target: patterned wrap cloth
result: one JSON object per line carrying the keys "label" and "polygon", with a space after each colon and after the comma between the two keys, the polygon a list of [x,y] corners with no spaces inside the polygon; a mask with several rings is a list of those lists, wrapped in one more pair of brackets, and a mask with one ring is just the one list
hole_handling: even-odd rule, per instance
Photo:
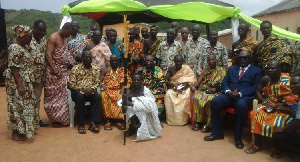
{"label": "patterned wrap cloth", "polygon": [[92,60],[92,65],[97,66],[100,71],[101,71],[106,68],[106,67],[110,65],[110,57],[112,54],[109,48],[105,43],[101,42],[99,44],[94,47],[94,48],[90,50],[92,54],[93,59]]}
{"label": "patterned wrap cloth", "polygon": [[67,95],[67,84],[69,76],[69,73],[67,67],[67,62],[71,63],[73,66],[75,63],[75,61],[68,51],[65,39],[63,46],[59,48],[54,49],[52,53],[52,57],[55,67],[62,75],[59,79],[54,73],[53,75],[52,70],[48,64],[47,63],[46,70],[46,79],[44,89],[44,107],[48,117],[49,118],[51,122],[59,122],[63,124],[64,125],[69,125],[69,117]]}
{"label": "patterned wrap cloth", "polygon": [[199,62],[200,64],[200,69],[204,69],[208,67],[207,60],[207,56],[210,55],[214,55],[216,56],[216,60],[217,66],[223,67],[224,69],[228,69],[228,56],[226,48],[222,43],[218,42],[217,42],[215,47],[212,48],[210,45],[206,47],[206,51],[204,53],[202,59],[203,60]]}
{"label": "patterned wrap cloth", "polygon": [[[216,69],[211,69],[207,71],[205,69],[203,72],[203,77],[200,83],[199,89],[195,93],[192,99],[193,99],[193,114],[192,118],[193,122],[204,122],[207,126],[209,125],[211,120],[210,103],[212,99],[216,96],[218,96],[221,91],[221,87],[222,81],[226,74],[226,70],[224,68],[220,67],[216,67]],[[205,92],[209,87],[216,88],[216,92],[213,94],[206,94]]]}
{"label": "patterned wrap cloth", "polygon": [[295,44],[293,52],[294,56],[292,65],[291,76],[300,75],[300,42],[299,41],[295,43],[297,44]]}
{"label": "patterned wrap cloth", "polygon": [[[190,101],[191,93],[190,88],[189,88],[182,92],[175,91],[174,89],[168,89],[165,96],[164,100],[166,111],[166,115],[167,123],[170,125],[185,125],[188,121],[190,113]],[[174,84],[179,83],[187,82],[190,84],[195,84],[197,80],[195,74],[194,74],[192,69],[187,65],[182,65],[182,67],[172,78],[171,76],[170,82]]]}
{"label": "patterned wrap cloth", "polygon": [[117,39],[115,44],[113,44],[110,48],[110,52],[111,50],[112,55],[118,55],[119,57],[119,65],[120,67],[124,56],[125,51],[124,53],[124,44],[120,41],[122,40]]}
{"label": "patterned wrap cloth", "polygon": [[[285,126],[292,122],[293,120],[292,116],[289,115],[281,112],[269,113],[266,112],[263,105],[261,105],[256,108],[250,112],[251,124],[251,132],[260,135],[268,137],[272,137],[273,131],[277,129],[276,128]],[[286,73],[282,73],[280,78],[280,82],[272,85],[267,86],[263,88],[263,96],[266,100],[266,101],[272,105],[273,105],[284,102],[290,106],[291,107],[296,104],[296,99],[299,95],[293,95],[290,88],[290,76]]]}
{"label": "patterned wrap cloth", "polygon": [[160,43],[162,42],[162,39],[157,39],[152,45],[149,49],[148,51],[148,55],[151,55],[155,57],[158,51]]}
{"label": "patterned wrap cloth", "polygon": [[147,71],[146,68],[143,68],[142,72],[143,80],[143,86],[145,86],[150,89],[156,100],[155,101],[157,105],[158,111],[158,115],[162,115],[161,114],[164,109],[164,98],[166,91],[166,85],[165,78],[163,74],[163,71],[157,66],[155,66],[153,72]]}
{"label": "patterned wrap cloth", "polygon": [[267,39],[258,44],[256,48],[256,52],[253,53],[256,55],[254,55],[257,60],[258,66],[259,67],[262,69],[264,69],[266,65],[270,60],[275,59],[281,62],[282,63],[284,63],[282,69],[283,72],[290,72],[291,65],[292,61],[292,51],[288,48],[283,39],[282,39],[278,37],[273,34],[271,34]]}
{"label": "patterned wrap cloth", "polygon": [[[117,68],[116,71],[113,71],[110,67],[109,69],[108,67],[109,71],[105,76],[103,80],[103,82],[105,85],[106,86],[106,90],[101,92],[101,96],[103,103],[102,101],[102,105],[104,112],[104,118],[121,119],[122,119],[122,108],[116,103],[122,98],[122,94],[120,94],[121,90],[124,85],[124,69],[123,67],[121,68]],[[128,85],[130,82],[130,80],[128,76]]]}
{"label": "patterned wrap cloth", "polygon": [[[254,51],[256,46],[257,46],[258,42],[252,37],[247,37],[247,38],[243,40],[244,41],[238,43],[238,44],[235,48],[235,49],[246,50],[250,52],[250,54],[253,54]],[[237,64],[237,62],[236,58],[238,55],[238,53],[233,52],[233,55],[232,64]],[[235,43],[237,43],[236,41]]]}
{"label": "patterned wrap cloth", "polygon": [[[128,70],[130,75],[135,72],[136,69],[143,66],[143,62],[144,54],[143,55],[144,43],[139,39],[134,39],[134,41],[129,43],[128,48],[128,60],[129,58],[128,66]],[[132,58],[138,58],[141,60],[135,65],[133,62]]]}

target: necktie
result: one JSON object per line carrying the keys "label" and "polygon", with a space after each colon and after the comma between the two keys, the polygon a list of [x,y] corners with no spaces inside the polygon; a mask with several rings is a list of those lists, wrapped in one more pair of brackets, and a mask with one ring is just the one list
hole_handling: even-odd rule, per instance
{"label": "necktie", "polygon": [[242,67],[241,72],[239,75],[238,79],[240,80],[243,75],[245,71],[244,67],[243,69]]}

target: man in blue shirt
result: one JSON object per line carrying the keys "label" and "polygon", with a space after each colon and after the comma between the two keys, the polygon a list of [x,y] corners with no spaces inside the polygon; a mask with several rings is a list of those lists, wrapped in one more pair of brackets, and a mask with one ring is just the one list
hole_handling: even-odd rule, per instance
{"label": "man in blue shirt", "polygon": [[[294,152],[299,154],[300,134],[300,102],[298,97],[298,105],[296,113],[294,117],[295,119],[292,124],[289,125],[281,128],[276,129],[273,135],[272,142],[273,140],[273,147],[272,152],[270,156],[273,158],[277,158],[277,159],[282,157],[282,150],[285,150],[287,154],[288,153],[292,153]],[[290,88],[291,87],[293,93],[296,94],[300,95],[300,76],[295,76],[291,78]],[[284,146],[286,147],[281,147]]]}

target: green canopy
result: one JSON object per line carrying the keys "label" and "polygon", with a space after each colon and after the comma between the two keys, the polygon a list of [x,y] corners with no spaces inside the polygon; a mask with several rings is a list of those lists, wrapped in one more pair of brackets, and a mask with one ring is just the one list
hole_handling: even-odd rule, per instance
{"label": "green canopy", "polygon": [[[122,22],[123,18],[119,16],[121,15],[128,14],[129,21],[134,22],[150,22],[168,20],[179,20],[196,21],[208,23],[212,23],[218,21],[231,17],[236,18],[241,18],[248,23],[258,27],[260,26],[261,21],[241,13],[239,8],[231,7],[225,7],[208,3],[200,2],[191,2],[183,3],[172,5],[161,5],[151,6],[148,8],[142,3],[132,0],[90,0],[88,1],[83,1],[71,8],[66,5],[62,7],[62,11],[64,15],[73,14],[82,14],[86,16],[105,23],[113,23],[117,21]],[[274,25],[273,26],[272,33],[282,37],[294,40],[300,41],[300,35],[280,28]],[[149,20],[155,17],[152,21]]]}
{"label": "green canopy", "polygon": [[152,6],[148,8],[151,11],[155,13],[171,19],[175,19],[193,21],[198,21],[207,23],[211,23],[225,19],[232,16],[234,11],[234,7],[224,7],[217,5],[201,2],[186,2],[188,3],[183,3],[175,5],[162,5]]}

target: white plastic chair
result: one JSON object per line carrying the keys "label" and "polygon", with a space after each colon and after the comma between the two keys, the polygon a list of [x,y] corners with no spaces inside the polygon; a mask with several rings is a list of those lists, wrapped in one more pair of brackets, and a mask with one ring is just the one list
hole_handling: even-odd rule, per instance
{"label": "white plastic chair", "polygon": [[[75,107],[75,102],[72,100],[71,93],[70,89],[67,89],[68,99],[69,113],[70,127],[74,127],[74,123]],[[86,102],[85,105],[88,106],[90,105],[90,102]],[[97,91],[100,95],[100,89],[98,86]]]}

